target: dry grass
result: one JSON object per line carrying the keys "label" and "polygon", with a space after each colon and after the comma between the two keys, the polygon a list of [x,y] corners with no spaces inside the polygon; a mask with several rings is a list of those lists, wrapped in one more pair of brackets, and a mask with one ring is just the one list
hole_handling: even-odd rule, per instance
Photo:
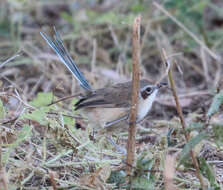
{"label": "dry grass", "polygon": [[[51,32],[52,26],[56,26],[66,44],[67,48],[87,78],[95,88],[103,87],[110,84],[130,80],[132,71],[131,64],[132,55],[131,38],[132,19],[140,13],[142,17],[141,44],[141,78],[146,78],[153,83],[159,80],[165,69],[162,65],[161,52],[164,47],[173,65],[173,76],[190,140],[186,143],[171,91],[165,90],[161,91],[149,115],[139,127],[136,137],[136,164],[132,178],[135,189],[200,189],[200,183],[196,176],[194,167],[191,163],[189,152],[193,148],[194,153],[199,162],[199,166],[204,182],[204,186],[210,189],[222,189],[223,177],[223,145],[222,134],[223,113],[222,108],[223,96],[222,63],[221,58],[223,47],[223,34],[222,30],[223,20],[221,8],[223,5],[222,1],[188,1],[188,5],[182,1],[170,1],[163,3],[161,9],[145,1],[123,1],[119,3],[94,3],[90,5],[85,1],[78,2],[20,1],[1,1],[0,4],[0,118],[0,189],[8,190],[15,189],[127,189],[125,182],[126,153],[127,130],[116,130],[108,141],[107,134],[94,134],[91,127],[91,123],[81,111],[77,112],[73,109],[76,97],[48,106],[51,102],[81,92],[80,88],[75,80],[45,43],[38,32],[42,31]],[[174,159],[168,155],[174,155]]]}

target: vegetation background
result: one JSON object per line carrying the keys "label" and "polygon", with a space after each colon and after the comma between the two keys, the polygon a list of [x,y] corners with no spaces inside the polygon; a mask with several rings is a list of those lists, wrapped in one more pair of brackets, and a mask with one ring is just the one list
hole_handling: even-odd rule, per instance
{"label": "vegetation background", "polygon": [[[51,35],[53,26],[57,28],[63,39],[68,50],[87,78],[95,88],[103,87],[112,83],[124,82],[131,79],[132,48],[131,44],[133,20],[139,13],[142,17],[141,40],[141,77],[146,78],[154,83],[160,78],[164,71],[160,50],[164,48],[173,63],[173,73],[181,105],[191,139],[187,144],[185,140],[172,96],[171,91],[162,91],[156,101],[147,119],[139,126],[137,136],[137,159],[132,185],[132,189],[170,189],[167,184],[172,182],[176,189],[197,189],[201,188],[199,181],[196,176],[190,157],[189,152],[193,148],[199,163],[200,172],[203,176],[205,189],[223,189],[223,80],[222,75],[223,67],[222,63],[223,47],[223,0],[189,0],[185,1],[167,0],[155,1],[164,8],[158,8],[153,0],[130,0],[126,1],[112,0],[53,1],[41,0],[2,0],[0,4],[0,142],[0,189],[10,190],[19,189],[126,189],[130,188],[125,182],[125,150],[127,135],[126,129],[118,133],[113,132],[112,142],[107,139],[105,134],[96,136],[92,135],[90,128],[91,122],[80,112],[74,112],[75,98],[48,106],[53,101],[79,92],[80,88],[75,80],[45,42],[40,35],[41,30]],[[174,160],[170,164],[165,155],[171,155]]]}

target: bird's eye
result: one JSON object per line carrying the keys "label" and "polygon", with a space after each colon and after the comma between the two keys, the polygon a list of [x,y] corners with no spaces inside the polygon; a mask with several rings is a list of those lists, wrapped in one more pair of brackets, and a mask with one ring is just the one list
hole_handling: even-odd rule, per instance
{"label": "bird's eye", "polygon": [[152,92],[152,88],[151,87],[147,87],[146,90],[147,93],[151,93]]}

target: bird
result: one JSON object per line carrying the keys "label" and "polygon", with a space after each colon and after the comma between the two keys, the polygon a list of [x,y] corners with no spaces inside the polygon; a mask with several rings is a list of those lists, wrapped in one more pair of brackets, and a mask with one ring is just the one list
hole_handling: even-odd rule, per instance
{"label": "bird", "polygon": [[[76,110],[84,109],[89,117],[89,121],[95,121],[96,125],[100,125],[105,128],[124,122],[122,121],[128,122],[131,103],[132,81],[125,82],[112,85],[111,86],[97,89],[93,89],[92,87],[75,63],[66,49],[64,44],[60,36],[55,27],[54,28],[55,35],[53,39],[46,35],[45,33],[41,32],[40,33],[43,38],[59,57],[61,61],[73,75],[79,83],[84,90],[84,92],[80,98],[74,106]],[[160,89],[167,86],[167,83],[152,84],[146,79],[141,79],[139,82],[140,89],[139,90],[138,109],[136,121],[137,123],[141,121],[146,117],[150,110],[159,90]]]}

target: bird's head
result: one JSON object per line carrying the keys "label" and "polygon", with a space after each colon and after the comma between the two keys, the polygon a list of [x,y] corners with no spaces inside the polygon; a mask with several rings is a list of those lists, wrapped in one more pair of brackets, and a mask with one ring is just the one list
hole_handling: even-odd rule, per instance
{"label": "bird's head", "polygon": [[147,85],[140,90],[141,97],[144,99],[146,99],[153,94],[153,96],[156,96],[157,93],[160,88],[167,87],[168,85],[169,84],[162,82],[164,83],[159,83],[155,85]]}

